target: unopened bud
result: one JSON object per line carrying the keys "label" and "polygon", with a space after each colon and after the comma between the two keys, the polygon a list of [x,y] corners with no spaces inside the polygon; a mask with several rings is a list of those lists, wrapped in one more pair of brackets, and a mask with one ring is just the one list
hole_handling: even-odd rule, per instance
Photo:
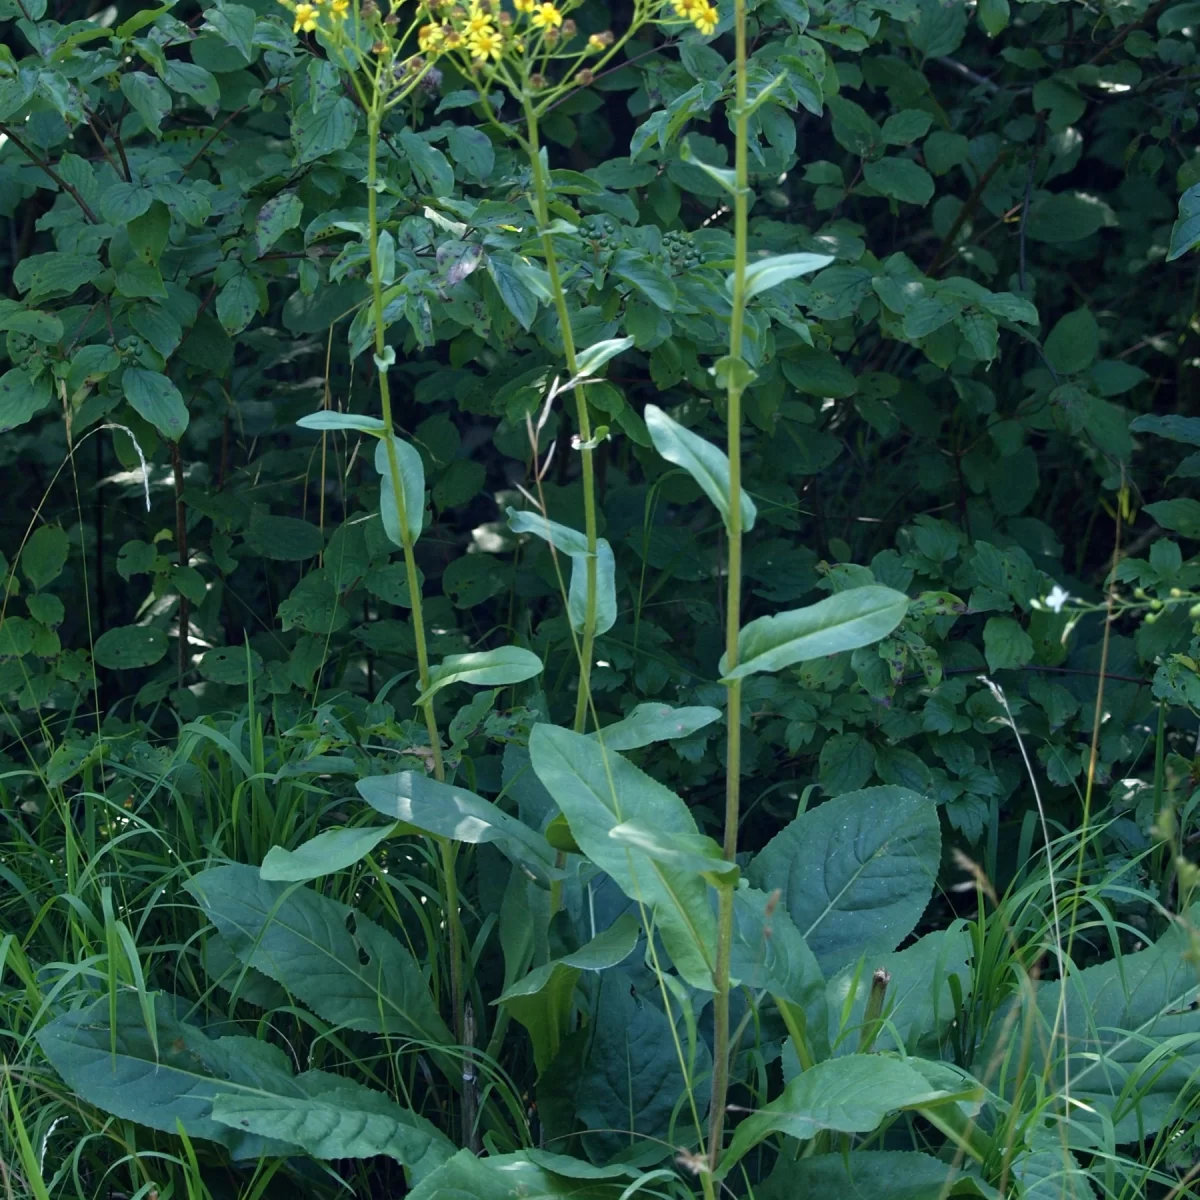
{"label": "unopened bud", "polygon": [[590,69],[584,68],[579,71],[577,77],[577,81],[579,85],[585,87],[589,86],[594,82],[595,76],[594,72]]}
{"label": "unopened bud", "polygon": [[563,37],[568,39],[573,37],[577,31],[577,25],[573,19],[566,19],[563,23],[561,31]]}
{"label": "unopened bud", "polygon": [[530,86],[535,90],[541,90],[545,88],[546,84],[546,79],[541,73],[535,73],[530,76]]}

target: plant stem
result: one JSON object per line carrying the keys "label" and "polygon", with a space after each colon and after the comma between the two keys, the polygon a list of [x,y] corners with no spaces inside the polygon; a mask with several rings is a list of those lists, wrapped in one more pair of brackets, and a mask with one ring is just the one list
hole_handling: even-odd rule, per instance
{"label": "plant stem", "polygon": [[[597,527],[593,451],[590,445],[592,435],[585,388],[578,384],[574,389],[578,434],[581,444],[582,478],[586,540],[589,555],[586,564],[586,602],[580,661],[580,676],[574,722],[575,732],[583,732],[586,724],[595,636],[597,600]],[[553,298],[559,322],[569,378],[577,376],[576,351],[567,300],[563,288],[552,236],[548,230],[550,220],[547,179],[542,163],[537,114],[530,96],[526,91],[522,96],[527,126],[525,139],[534,185],[534,214],[537,221]]]}
{"label": "plant stem", "polygon": [[[742,358],[745,307],[749,201],[747,147],[746,0],[734,0],[735,55],[735,124],[734,260],[727,379],[727,448],[729,463],[729,502],[725,656],[728,672],[738,663],[738,639],[741,623],[742,531],[741,494],[741,402],[747,374]],[[715,1171],[721,1152],[730,1067],[729,1002],[734,886],[725,886],[719,892],[718,935],[714,985],[714,1060],[710,1106],[708,1150],[710,1165]],[[740,678],[727,683],[726,801],[723,852],[727,861],[736,859],[740,810],[740,778],[742,687]]]}
{"label": "plant stem", "polygon": [[[426,692],[429,682],[429,663],[419,578],[415,557],[413,540],[408,528],[405,498],[394,440],[394,425],[387,368],[377,364],[385,450],[401,539],[410,599],[420,690]],[[381,135],[382,104],[377,91],[368,111],[368,229],[374,327],[375,356],[381,363],[386,349],[382,282],[378,254],[378,215],[377,211],[378,147]],[[458,917],[459,900],[456,873],[457,846],[446,838],[438,838],[444,877],[446,904],[445,920],[449,937],[451,1000],[456,1037],[461,1042],[463,1035],[463,1000],[461,936]],[[422,705],[430,741],[435,778],[444,781],[445,773],[436,718],[432,703]]]}

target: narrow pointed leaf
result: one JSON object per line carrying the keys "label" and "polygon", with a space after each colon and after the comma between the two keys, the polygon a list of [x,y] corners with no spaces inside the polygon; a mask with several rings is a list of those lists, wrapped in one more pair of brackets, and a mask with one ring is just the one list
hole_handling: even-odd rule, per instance
{"label": "narrow pointed leaf", "polygon": [[720,719],[722,711],[710,706],[693,706],[677,708],[655,702],[647,702],[636,706],[624,719],[606,727],[591,736],[602,741],[607,749],[621,752],[646,746],[656,742],[682,739]]}
{"label": "narrow pointed leaf", "polygon": [[[835,261],[833,256],[802,252],[774,256],[753,262],[747,266],[745,274],[746,299],[750,299],[786,281],[821,270]],[[727,277],[727,290],[732,292],[733,276]]]}
{"label": "narrow pointed leaf", "polygon": [[450,656],[430,672],[429,687],[417,699],[418,704],[427,704],[437,692],[454,683],[465,683],[475,686],[508,686],[531,678],[541,673],[543,665],[539,657],[532,652],[516,646],[505,646],[494,650]]}
{"label": "narrow pointed leaf", "polygon": [[347,413],[330,410],[321,410],[298,419],[297,425],[308,430],[319,431],[355,431],[380,436],[387,430],[385,424],[381,419],[360,414]]}
{"label": "narrow pointed leaf", "polygon": [[576,361],[576,377],[585,377],[593,375],[602,366],[616,356],[634,345],[634,337],[626,337],[615,339],[609,339],[594,344],[579,354]]}
{"label": "narrow pointed leaf", "polygon": [[[674,421],[659,407],[648,403],[644,411],[644,419],[654,445],[661,457],[687,471],[715,505],[728,528],[731,507],[728,458],[719,448]],[[744,531],[752,530],[757,514],[754,503],[743,488],[740,498],[742,526]]]}

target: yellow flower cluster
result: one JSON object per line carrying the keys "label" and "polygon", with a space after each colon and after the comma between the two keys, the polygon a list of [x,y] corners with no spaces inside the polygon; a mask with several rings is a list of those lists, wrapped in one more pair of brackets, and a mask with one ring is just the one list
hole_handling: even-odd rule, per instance
{"label": "yellow flower cluster", "polygon": [[318,30],[322,10],[327,7],[330,17],[336,22],[344,21],[348,17],[350,9],[350,0],[303,0],[299,3],[294,3],[290,0],[278,1],[294,15],[293,33],[310,33]]}
{"label": "yellow flower cluster", "polygon": [[[521,54],[525,53],[527,34],[539,35],[548,47],[567,42],[577,35],[576,24],[565,15],[572,5],[568,2],[560,8],[561,0],[511,0],[517,19],[501,9],[500,0],[424,0],[424,7],[431,21],[417,30],[418,45],[422,54],[435,55],[461,48],[479,65],[500,60],[510,48]],[[613,43],[612,33],[592,34],[587,40],[584,53],[601,52]],[[522,31],[521,22],[527,23]]]}
{"label": "yellow flower cluster", "polygon": [[711,0],[672,0],[672,6],[677,15],[681,18],[689,21],[704,35],[709,35],[713,33],[719,20],[719,12]]}

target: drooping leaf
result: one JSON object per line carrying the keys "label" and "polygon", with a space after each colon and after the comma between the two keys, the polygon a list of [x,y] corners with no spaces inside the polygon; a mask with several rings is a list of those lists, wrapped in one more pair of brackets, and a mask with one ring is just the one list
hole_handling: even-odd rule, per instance
{"label": "drooping leaf", "polygon": [[1194,184],[1185,191],[1179,201],[1177,218],[1172,229],[1169,249],[1166,261],[1172,262],[1200,244],[1200,184]]}
{"label": "drooping leaf", "polygon": [[189,422],[188,410],[177,387],[163,374],[138,368],[128,367],[124,372],[122,381],[125,397],[133,408],[169,440],[178,441],[187,429]]}
{"label": "drooping leaf", "polygon": [[418,697],[417,704],[427,704],[437,692],[453,684],[464,683],[474,686],[508,686],[530,679],[542,672],[543,664],[538,656],[523,648],[509,645],[490,650],[449,656],[430,671],[428,688]]}
{"label": "drooping leaf", "polygon": [[754,885],[768,892],[780,888],[786,908],[826,974],[895,948],[915,927],[929,899],[940,863],[941,839],[935,801],[893,784],[848,793],[808,810],[777,834],[751,863],[746,873]]}
{"label": "drooping leaf", "polygon": [[[728,458],[720,449],[676,422],[656,405],[646,404],[644,412],[646,425],[656,449],[663,458],[687,471],[715,505],[728,527],[731,503]],[[743,530],[748,532],[753,528],[757,513],[754,503],[743,488],[739,498]]]}
{"label": "drooping leaf", "polygon": [[[802,252],[777,255],[754,261],[747,266],[745,273],[746,300],[750,299],[784,282],[822,269],[835,261],[833,256]],[[732,291],[732,275],[726,281],[727,291]]]}
{"label": "drooping leaf", "polygon": [[872,1131],[891,1113],[905,1108],[936,1103],[945,1098],[945,1093],[931,1086],[924,1076],[902,1061],[881,1055],[854,1055],[820,1062],[795,1077],[777,1099],[755,1110],[738,1125],[730,1146],[722,1158],[719,1173],[723,1178],[753,1147],[775,1132],[806,1141],[824,1129],[842,1133],[866,1133]]}
{"label": "drooping leaf", "polygon": [[418,541],[423,528],[425,505],[425,483],[424,468],[419,452],[405,440],[393,437],[393,444],[404,512],[398,512],[391,464],[386,441],[381,437],[375,451],[375,468],[381,480],[380,511],[385,531],[394,544],[402,547],[405,543],[404,530],[410,543]]}
{"label": "drooping leaf", "polygon": [[538,724],[531,735],[530,749],[534,770],[567,819],[576,842],[591,861],[608,873],[628,897],[645,904],[654,914],[657,928],[677,970],[693,987],[711,989],[716,927],[703,879],[693,871],[676,869],[612,838],[612,829],[630,820],[642,821],[668,840],[674,835],[692,838],[699,834],[693,817],[680,798],[594,739],[549,725]]}
{"label": "drooping leaf", "polygon": [[381,928],[344,905],[303,886],[274,883],[261,879],[255,867],[228,865],[202,871],[185,885],[240,960],[282,985],[324,1019],[342,1027],[448,1044],[453,1038],[436,1010],[420,967],[407,949]]}
{"label": "drooping leaf", "polygon": [[553,1060],[570,1029],[573,996],[576,984],[584,971],[598,972],[617,966],[633,952],[639,935],[638,920],[627,912],[578,950],[541,965],[508,987],[494,1003],[503,1004],[517,1021],[525,1027],[531,1038],[536,1065],[540,1073]]}
{"label": "drooping leaf", "polygon": [[278,846],[270,848],[259,871],[262,879],[277,882],[305,882],[344,870],[359,861],[373,850],[392,832],[392,826],[371,827],[334,828],[323,831],[292,851]]}
{"label": "drooping leaf", "polygon": [[605,364],[619,354],[633,346],[634,340],[631,336],[617,339],[608,339],[594,344],[583,351],[577,357],[577,374],[584,377],[593,375]]}
{"label": "drooping leaf", "polygon": [[371,776],[356,783],[359,794],[379,813],[433,835],[472,844],[495,843],[511,859],[544,882],[559,874],[554,867],[555,852],[541,834],[485,799],[463,788],[437,781],[417,772],[407,771],[387,776]]}
{"label": "drooping leaf", "polygon": [[805,608],[756,619],[743,627],[738,636],[738,665],[729,671],[723,655],[719,666],[724,678],[734,679],[765,671],[776,671],[795,664],[868,645],[881,640],[894,630],[906,614],[909,599],[903,593],[878,585],[867,585],[836,594]]}
{"label": "drooping leaf", "polygon": [[605,727],[592,737],[601,738],[607,749],[619,752],[640,748],[656,742],[682,739],[720,719],[721,710],[708,706],[694,706],[677,708],[654,702],[647,702],[638,705],[623,719]]}
{"label": "drooping leaf", "polygon": [[300,1096],[221,1091],[213,1098],[212,1119],[228,1128],[295,1145],[313,1157],[326,1160],[387,1156],[406,1166],[417,1183],[448,1162],[456,1148],[430,1121],[394,1103],[388,1096],[343,1077],[312,1070],[295,1078]]}
{"label": "drooping leaf", "polygon": [[214,1121],[211,1104],[216,1094],[301,1095],[284,1052],[263,1041],[238,1035],[211,1039],[181,1016],[188,1009],[184,1002],[160,993],[153,996],[153,1014],[157,1035],[157,1046],[148,1031],[137,993],[121,990],[115,998],[115,1042],[112,1036],[109,1001],[106,997],[57,1018],[36,1034],[39,1046],[73,1092],[101,1110],[145,1126],[174,1134],[179,1121],[189,1135],[224,1145],[237,1159],[289,1152],[289,1145]]}
{"label": "drooping leaf", "polygon": [[168,642],[165,632],[153,626],[122,626],[107,631],[97,639],[94,648],[94,658],[97,664],[103,667],[119,670],[150,666],[160,661],[167,654]]}

